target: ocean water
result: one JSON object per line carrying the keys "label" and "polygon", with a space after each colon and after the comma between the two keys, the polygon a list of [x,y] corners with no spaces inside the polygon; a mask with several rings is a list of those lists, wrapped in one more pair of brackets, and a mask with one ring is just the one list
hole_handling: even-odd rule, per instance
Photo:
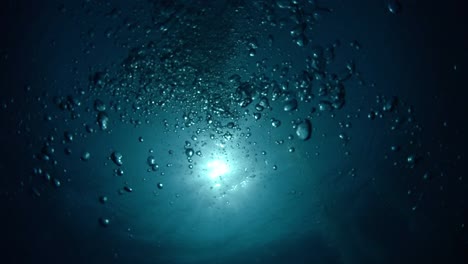
{"label": "ocean water", "polygon": [[1,107],[0,196],[2,236],[1,263],[166,263],[170,264],[301,263],[361,264],[366,263],[468,263],[468,221],[466,157],[467,71],[468,48],[465,8],[463,1],[372,0],[352,1],[334,0],[214,1],[120,0],[32,1],[2,1],[0,55]]}

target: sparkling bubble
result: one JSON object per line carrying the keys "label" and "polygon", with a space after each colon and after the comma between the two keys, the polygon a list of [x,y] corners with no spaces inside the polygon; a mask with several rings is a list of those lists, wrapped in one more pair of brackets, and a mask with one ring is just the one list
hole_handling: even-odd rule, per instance
{"label": "sparkling bubble", "polygon": [[64,138],[65,142],[69,143],[73,141],[73,134],[67,131],[65,132],[64,133]]}
{"label": "sparkling bubble", "polygon": [[159,189],[163,189],[163,184],[161,183],[157,183],[157,188]]}
{"label": "sparkling bubble", "polygon": [[51,176],[48,172],[44,172],[44,175],[43,176],[45,180],[49,182],[50,180],[51,182],[52,177]]}
{"label": "sparkling bubble", "polygon": [[430,176],[429,172],[427,172],[423,174],[423,178],[424,180],[428,180],[430,177]]}
{"label": "sparkling bubble", "polygon": [[110,224],[110,220],[107,218],[99,218],[99,222],[102,227],[106,227]]}
{"label": "sparkling bubble", "polygon": [[87,161],[89,160],[91,155],[90,154],[90,153],[86,151],[82,153],[81,158],[82,161]]}
{"label": "sparkling bubble", "polygon": [[295,38],[300,36],[303,32],[305,29],[305,24],[299,24],[297,25],[293,28],[290,30],[290,33],[291,37]]}
{"label": "sparkling bubble", "polygon": [[391,151],[395,152],[398,151],[399,151],[400,147],[396,145],[392,145],[391,147]]}
{"label": "sparkling bubble", "polygon": [[394,96],[391,98],[386,100],[383,105],[382,110],[386,112],[390,112],[394,110],[398,103],[398,98]]}
{"label": "sparkling bubble", "polygon": [[239,102],[239,107],[240,105],[243,109],[244,108],[246,107],[252,103],[252,98],[248,97],[246,98],[245,98]]}
{"label": "sparkling bubble", "polygon": [[397,13],[401,12],[402,7],[400,1],[398,0],[387,0],[387,8],[390,13],[395,14],[399,14]]}
{"label": "sparkling bubble", "polygon": [[156,160],[154,156],[149,156],[147,159],[147,164],[152,167],[156,165]]}
{"label": "sparkling bubble", "polygon": [[186,156],[189,158],[193,156],[194,154],[194,150],[191,148],[187,148],[185,151]]}
{"label": "sparkling bubble", "polygon": [[61,186],[61,183],[59,179],[55,178],[54,177],[53,183],[55,188],[56,187],[57,188]]}
{"label": "sparkling bubble", "polygon": [[50,156],[49,156],[45,154],[41,153],[37,155],[37,158],[44,161],[50,161]]}
{"label": "sparkling bubble", "polygon": [[124,171],[120,168],[119,168],[115,170],[116,175],[119,176],[123,176],[124,175]]}
{"label": "sparkling bubble", "polygon": [[261,113],[254,113],[253,115],[255,120],[259,120],[261,117]]}
{"label": "sparkling bubble", "polygon": [[318,105],[318,110],[322,112],[327,112],[332,111],[333,107],[331,103],[328,101],[320,101]]}
{"label": "sparkling bubble", "polygon": [[262,109],[262,110],[270,107],[268,99],[266,97],[262,97],[258,103],[257,105],[263,108]]}
{"label": "sparkling bubble", "polygon": [[119,152],[114,151],[111,155],[111,159],[114,163],[115,164],[118,166],[122,166],[123,164],[123,155]]}
{"label": "sparkling bubble", "polygon": [[310,121],[311,120],[306,119],[296,126],[296,135],[297,135],[299,139],[304,140],[304,141],[310,139],[312,132],[312,125]]}
{"label": "sparkling bubble", "polygon": [[46,155],[50,157],[54,154],[55,150],[54,148],[48,145],[45,145],[41,150],[42,154]]}
{"label": "sparkling bubble", "polygon": [[86,123],[85,128],[88,133],[94,133],[95,129],[94,131],[94,128],[87,124]]}
{"label": "sparkling bubble", "polygon": [[340,139],[346,143],[351,139],[344,133],[340,133],[338,136]]}
{"label": "sparkling bubble", "polygon": [[109,118],[105,112],[99,112],[97,119],[97,121],[101,130],[107,130],[109,125]]}
{"label": "sparkling bubble", "polygon": [[103,204],[106,203],[107,203],[108,199],[108,197],[106,196],[100,196],[99,198],[99,202]]}
{"label": "sparkling bubble", "polygon": [[33,168],[33,173],[36,175],[41,175],[43,172],[44,171],[40,168]]}
{"label": "sparkling bubble", "polygon": [[298,36],[293,38],[293,40],[298,46],[303,47],[309,43],[309,41],[307,37],[303,33]]}
{"label": "sparkling bubble", "polygon": [[159,165],[158,164],[154,164],[156,165],[151,166],[151,170],[153,171],[157,171],[159,169]]}
{"label": "sparkling bubble", "polygon": [[287,112],[289,112],[297,109],[298,105],[298,103],[296,99],[293,99],[286,101],[283,107],[283,110]]}
{"label": "sparkling bubble", "polygon": [[273,118],[271,120],[271,125],[276,128],[280,126],[281,125],[281,121]]}

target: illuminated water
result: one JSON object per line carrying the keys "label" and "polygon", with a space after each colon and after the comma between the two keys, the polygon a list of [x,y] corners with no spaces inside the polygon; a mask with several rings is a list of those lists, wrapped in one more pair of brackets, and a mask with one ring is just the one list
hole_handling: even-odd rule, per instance
{"label": "illuminated water", "polygon": [[462,3],[429,3],[417,1],[290,1],[149,1],[23,1],[6,1],[1,11],[2,39],[0,47],[2,141],[0,199],[4,243],[1,263],[333,263],[466,263],[468,249],[466,157],[466,95],[467,40]]}

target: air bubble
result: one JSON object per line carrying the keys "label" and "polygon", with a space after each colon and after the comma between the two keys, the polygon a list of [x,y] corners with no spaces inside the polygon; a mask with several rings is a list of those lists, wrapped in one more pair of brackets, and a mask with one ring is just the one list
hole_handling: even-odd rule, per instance
{"label": "air bubble", "polygon": [[280,126],[281,125],[281,121],[273,118],[271,120],[271,125],[276,128]]}
{"label": "air bubble", "polygon": [[400,1],[396,0],[387,0],[387,8],[390,13],[395,14],[399,14],[397,13],[401,12],[402,7]]}
{"label": "air bubble", "polygon": [[156,165],[156,160],[154,156],[149,156],[147,159],[147,164],[152,167]]}
{"label": "air bubble", "polygon": [[103,204],[106,203],[107,203],[108,199],[108,197],[106,196],[100,196],[99,198],[99,202]]}
{"label": "air bubble", "polygon": [[255,120],[259,120],[261,117],[261,113],[254,113],[253,115]]}
{"label": "air bubble", "polygon": [[102,227],[106,227],[110,224],[110,220],[107,218],[99,218],[99,222]]}
{"label": "air bubble", "polygon": [[44,176],[43,174],[44,179],[48,182],[50,182],[52,178],[51,176],[48,172],[44,172]]}
{"label": "air bubble", "polygon": [[111,155],[111,159],[114,163],[115,164],[118,166],[122,166],[123,164],[123,155],[119,152],[113,152]]}
{"label": "air bubble", "polygon": [[73,140],[73,134],[67,131],[65,132],[64,133],[64,141],[68,143],[72,142]]}
{"label": "air bubble", "polygon": [[115,174],[118,176],[123,176],[124,175],[124,171],[120,168],[119,168],[115,170]]}
{"label": "air bubble", "polygon": [[55,178],[54,177],[53,183],[55,188],[56,187],[57,188],[61,186],[61,183],[59,179]]}
{"label": "air bubble", "polygon": [[81,160],[83,161],[87,161],[89,160],[91,155],[90,154],[89,152],[83,152],[81,156]]}
{"label": "air bubble", "polygon": [[318,106],[318,110],[321,112],[328,112],[332,110],[333,108],[332,104],[330,102],[326,101],[322,101],[320,102],[319,102]]}
{"label": "air bubble", "polygon": [[407,158],[407,162],[410,166],[414,166],[416,162],[416,156],[414,155],[409,155]]}
{"label": "air bubble", "polygon": [[289,112],[297,109],[298,105],[298,103],[296,99],[293,99],[286,101],[283,107],[283,110],[287,112]]}
{"label": "air bubble", "polygon": [[191,148],[187,148],[185,151],[186,156],[189,158],[193,156],[194,154],[194,150]]}
{"label": "air bubble", "polygon": [[399,151],[400,147],[396,145],[392,145],[390,148],[392,152],[393,151],[394,152]]}
{"label": "air bubble", "polygon": [[107,130],[109,125],[109,118],[105,112],[99,112],[97,119],[97,121],[101,130]]}
{"label": "air bubble", "polygon": [[312,126],[311,122],[307,119],[306,119],[296,126],[296,135],[297,135],[299,139],[304,140],[304,141],[310,139],[312,132]]}

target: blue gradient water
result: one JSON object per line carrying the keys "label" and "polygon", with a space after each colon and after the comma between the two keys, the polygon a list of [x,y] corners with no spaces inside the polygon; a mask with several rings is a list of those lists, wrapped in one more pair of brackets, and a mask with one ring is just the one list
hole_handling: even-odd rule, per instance
{"label": "blue gradient water", "polygon": [[2,263],[434,263],[466,263],[468,246],[465,162],[466,132],[466,33],[463,3],[455,1],[433,3],[417,1],[125,1],[34,1],[6,1],[1,12],[1,111],[2,131],[0,199],[3,226]]}

